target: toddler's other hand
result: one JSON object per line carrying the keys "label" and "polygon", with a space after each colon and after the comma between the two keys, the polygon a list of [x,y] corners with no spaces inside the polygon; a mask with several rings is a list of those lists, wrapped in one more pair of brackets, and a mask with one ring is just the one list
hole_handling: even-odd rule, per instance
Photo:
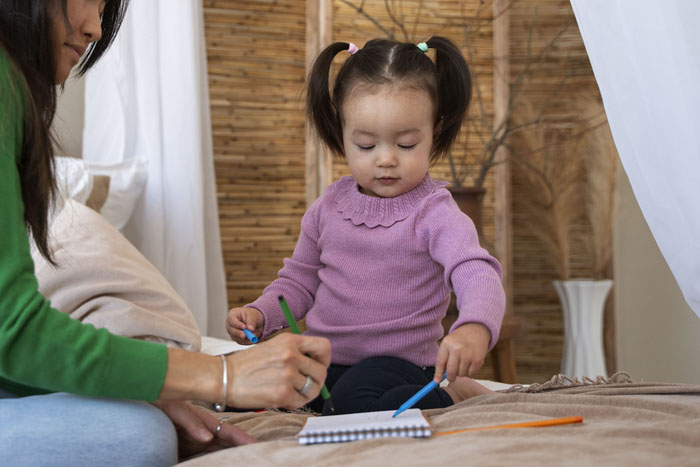
{"label": "toddler's other hand", "polygon": [[251,343],[242,330],[246,328],[259,338],[261,337],[264,325],[264,317],[260,311],[254,308],[239,307],[231,309],[228,313],[226,321],[226,329],[228,333],[235,342],[246,345]]}
{"label": "toddler's other hand", "polygon": [[452,382],[459,376],[474,376],[483,364],[491,337],[490,332],[484,325],[477,323],[468,323],[459,327],[443,339],[438,351],[434,381],[438,382],[442,379],[442,375],[446,372],[448,381]]}

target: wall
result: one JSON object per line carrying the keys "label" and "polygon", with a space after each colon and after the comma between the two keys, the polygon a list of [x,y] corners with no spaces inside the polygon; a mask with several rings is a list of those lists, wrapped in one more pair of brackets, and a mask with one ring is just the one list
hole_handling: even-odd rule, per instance
{"label": "wall", "polygon": [[65,156],[82,157],[82,134],[84,123],[84,103],[85,85],[84,78],[76,78],[72,76],[67,80],[62,93],[61,91],[59,95],[57,112],[54,123],[54,129],[59,145],[55,154]]}
{"label": "wall", "polygon": [[634,380],[671,382],[700,384],[700,366],[697,361],[700,356],[700,320],[685,301],[677,284],[654,240],[641,212],[624,171],[619,170],[615,212],[614,248],[615,280],[614,297],[616,305],[617,346],[618,368],[629,372]]}

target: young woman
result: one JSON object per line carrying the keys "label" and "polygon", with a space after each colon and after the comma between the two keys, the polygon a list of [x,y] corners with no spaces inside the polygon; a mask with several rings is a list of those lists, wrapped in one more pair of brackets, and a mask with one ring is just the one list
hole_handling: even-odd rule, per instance
{"label": "young woman", "polygon": [[[332,363],[326,383],[330,389],[335,413],[394,410],[430,381],[440,382],[445,372],[450,385],[431,392],[415,406],[423,409],[444,407],[489,390],[470,379],[482,365],[487,351],[495,346],[506,307],[499,262],[480,246],[473,222],[460,211],[444,184],[427,175],[431,164],[450,150],[465,117],[471,93],[469,69],[458,48],[449,40],[436,36],[419,45],[380,39],[371,40],[361,49],[344,42],[331,43],[317,58],[309,78],[307,93],[307,112],[322,141],[335,153],[345,158],[352,176],[335,181],[304,215],[297,247],[275,280],[254,303],[230,310],[226,328],[234,340],[244,343],[242,329],[246,328],[262,337],[285,325],[276,301],[279,294],[285,295],[297,319],[306,317],[307,335],[327,337],[332,343]],[[448,307],[450,288],[456,293],[460,315],[444,339],[441,321]],[[331,95],[328,77],[335,55],[346,50],[351,54],[336,74]],[[435,50],[435,63],[426,53],[430,47]],[[323,408],[324,414],[329,414],[330,405]]]}
{"label": "young woman", "polygon": [[[125,12],[127,0],[1,0],[0,5],[0,457],[6,465],[171,465],[177,462],[178,448],[173,423],[182,433],[181,441],[189,441],[189,449],[203,449],[220,442],[230,445],[247,439],[232,427],[219,424],[211,414],[180,401],[196,399],[242,408],[261,407],[300,407],[318,394],[330,360],[330,348],[327,340],[289,335],[227,358],[213,357],[117,336],[71,319],[65,314],[53,309],[38,291],[29,250],[28,231],[44,257],[52,259],[47,244],[47,217],[55,185],[52,162],[52,141],[49,133],[56,107],[56,84],[62,84],[78,63],[83,74],[100,58],[115,36]],[[154,405],[136,401],[156,401]]]}

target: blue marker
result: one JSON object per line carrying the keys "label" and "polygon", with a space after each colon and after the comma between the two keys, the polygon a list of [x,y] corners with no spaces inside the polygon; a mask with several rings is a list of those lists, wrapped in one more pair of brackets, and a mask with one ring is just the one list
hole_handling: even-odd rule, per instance
{"label": "blue marker", "polygon": [[254,344],[258,342],[258,339],[256,335],[246,328],[244,328],[243,331],[247,338]]}
{"label": "blue marker", "polygon": [[[401,413],[410,408],[426,395],[438,386],[439,383],[435,383],[434,381],[431,381],[414,395],[399,407],[399,408],[392,416],[392,418],[397,416]],[[445,372],[441,381],[443,381],[447,377]]]}

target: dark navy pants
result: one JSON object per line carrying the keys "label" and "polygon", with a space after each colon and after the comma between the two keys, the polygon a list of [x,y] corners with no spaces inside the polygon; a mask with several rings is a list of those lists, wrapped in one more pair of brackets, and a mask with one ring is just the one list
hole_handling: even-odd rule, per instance
{"label": "dark navy pants", "polygon": [[[310,409],[328,415],[390,410],[395,410],[434,378],[434,367],[419,367],[405,360],[393,357],[374,357],[359,362],[351,366],[347,366],[332,364],[328,370],[326,385],[330,392],[335,412],[330,412],[330,406],[319,396],[308,405]],[[429,393],[413,407],[423,409],[440,408],[452,405],[453,401],[446,391],[439,387]]]}

